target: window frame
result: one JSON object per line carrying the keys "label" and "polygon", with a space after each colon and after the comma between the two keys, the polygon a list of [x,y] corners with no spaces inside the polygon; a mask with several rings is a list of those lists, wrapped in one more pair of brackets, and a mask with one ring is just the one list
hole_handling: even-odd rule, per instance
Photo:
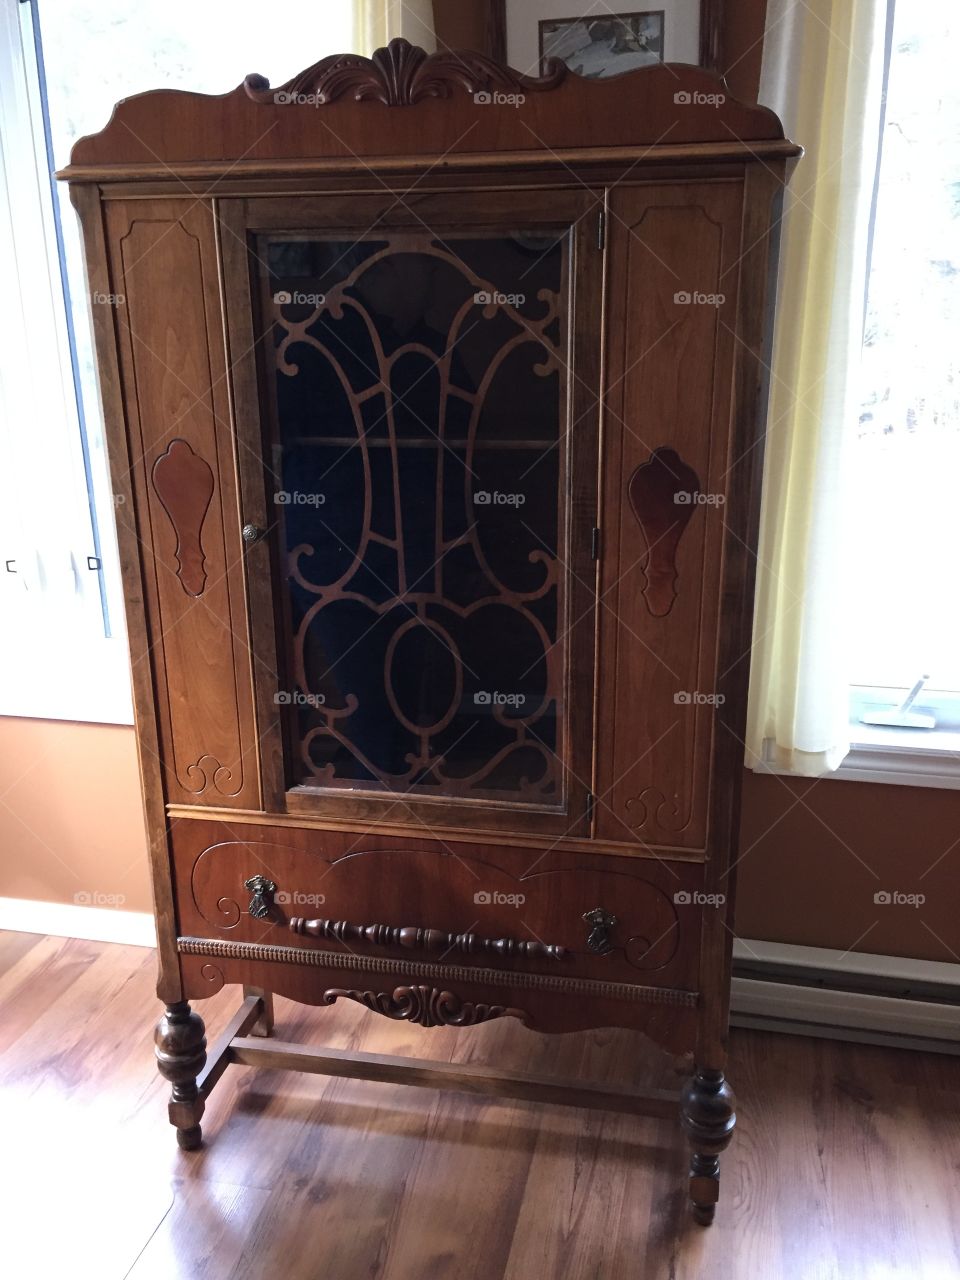
{"label": "window frame", "polygon": [[[102,415],[98,391],[83,404],[58,199],[53,186],[42,60],[35,3],[3,0],[0,4],[0,175],[12,247],[7,260],[23,317],[19,353],[28,372],[21,378],[14,369],[0,393],[8,430],[6,458],[30,475],[47,478],[51,456],[58,460],[55,484],[31,496],[10,522],[10,533],[24,533],[16,554],[4,554],[4,569],[14,575],[38,606],[9,611],[0,674],[0,716],[132,725],[133,708],[111,490],[104,449],[90,446],[83,413]],[[46,552],[53,550],[53,564],[43,558],[36,532],[44,517],[39,508],[55,503],[62,509]],[[38,408],[31,393],[40,369],[49,382]],[[26,301],[26,272],[31,269],[38,283]]]}

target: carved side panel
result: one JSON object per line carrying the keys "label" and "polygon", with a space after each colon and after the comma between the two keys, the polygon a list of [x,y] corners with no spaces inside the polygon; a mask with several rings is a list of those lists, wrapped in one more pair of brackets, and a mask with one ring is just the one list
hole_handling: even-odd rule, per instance
{"label": "carved side panel", "polygon": [[168,796],[173,802],[259,807],[259,783],[256,752],[245,753],[257,739],[254,720],[231,426],[227,399],[213,229],[210,212],[194,202],[136,201],[107,206],[108,242],[119,304],[116,311],[127,422],[135,468],[136,511],[118,506],[117,520],[135,521],[145,571],[147,624],[144,635],[131,626],[133,662],[150,662],[156,690]]}
{"label": "carved side panel", "polygon": [[603,610],[601,618],[600,763],[597,828],[600,837],[705,851],[719,677],[716,665],[729,439],[741,201],[740,183],[731,182],[617,189],[614,195],[610,274],[614,289],[611,305],[607,449],[603,487]]}

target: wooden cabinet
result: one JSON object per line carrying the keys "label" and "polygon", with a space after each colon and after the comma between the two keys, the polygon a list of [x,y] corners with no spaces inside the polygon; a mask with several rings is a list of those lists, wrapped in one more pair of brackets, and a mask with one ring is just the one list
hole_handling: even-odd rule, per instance
{"label": "wooden cabinet", "polygon": [[[257,76],[222,98],[164,92],[126,99],[102,133],[78,143],[66,173],[84,230],[91,288],[119,300],[94,314],[127,598],[145,800],[151,836],[161,961],[158,1063],[173,1087],[170,1116],[185,1149],[199,1145],[202,1107],[226,1064],[282,1061],[269,1042],[272,991],[318,1006],[345,999],[427,1027],[507,1017],[544,1032],[625,1025],[697,1063],[679,1106],[694,1151],[690,1194],[701,1222],[713,1216],[719,1155],[733,1131],[733,1096],[723,1076],[741,746],[745,709],[772,237],[785,162],[798,152],[769,112],[731,102],[707,71],[656,66],[613,81],[520,77],[474,54],[431,56],[397,41],[372,59],[326,59],[275,92]],[[188,1005],[227,983],[248,989],[226,1039],[207,1060],[201,1016]],[[303,1049],[289,1059],[300,1068],[412,1080],[417,1067]],[[664,1097],[612,1096],[582,1083],[543,1086],[554,1101],[664,1112]],[[493,1073],[484,1086],[530,1097],[531,1082]],[[420,1067],[425,1083],[455,1085],[450,1068]]]}

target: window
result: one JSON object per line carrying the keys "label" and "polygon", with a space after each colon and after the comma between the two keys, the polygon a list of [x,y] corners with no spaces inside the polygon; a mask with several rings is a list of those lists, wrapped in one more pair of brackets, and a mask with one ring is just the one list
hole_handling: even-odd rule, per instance
{"label": "window", "polygon": [[[917,750],[941,757],[955,775],[960,744],[960,593],[955,579],[960,469],[960,87],[955,74],[960,26],[952,6],[897,4],[893,28],[864,331],[861,414],[855,442],[851,507],[854,687],[852,691],[853,741],[882,756]],[[923,677],[924,682],[906,716],[890,714]],[[903,723],[866,724],[879,719]]]}
{"label": "window", "polygon": [[110,490],[88,309],[110,301],[87,297],[78,225],[65,188],[52,179],[52,171],[67,164],[73,141],[104,126],[117,99],[148,89],[166,87],[218,93],[233,89],[246,72],[261,71],[277,84],[302,69],[304,47],[320,56],[352,47],[354,5],[348,0],[295,0],[284,9],[285,22],[263,24],[261,0],[210,0],[198,6],[172,5],[156,0],[0,0],[0,281],[9,304],[0,309],[0,601],[5,625],[0,641],[0,714],[127,723],[132,719],[127,655]]}

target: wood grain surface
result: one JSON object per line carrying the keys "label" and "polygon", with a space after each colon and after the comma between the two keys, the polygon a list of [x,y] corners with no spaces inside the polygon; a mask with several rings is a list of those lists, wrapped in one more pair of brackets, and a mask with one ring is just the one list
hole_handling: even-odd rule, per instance
{"label": "wood grain surface", "polygon": [[[204,1149],[178,1153],[166,1119],[164,1084],[152,1066],[155,958],[151,951],[82,941],[0,934],[0,1068],[8,1158],[4,1161],[5,1273],[91,1280],[252,1280],[328,1276],[341,1280],[661,1280],[871,1280],[886,1275],[936,1280],[960,1274],[957,1095],[959,1059],[749,1032],[733,1033],[729,1068],[741,1098],[737,1139],[724,1157],[722,1210],[708,1232],[689,1219],[683,1173],[687,1156],[673,1122],[285,1072],[230,1067],[206,1107]],[[319,1045],[577,1076],[603,1087],[677,1087],[671,1062],[626,1031],[543,1038],[505,1020],[466,1030],[423,1030],[377,1018],[346,1002],[320,1011],[277,1001],[278,1035]],[[211,1044],[222,1033],[241,1001],[236,988],[202,1005]]]}

